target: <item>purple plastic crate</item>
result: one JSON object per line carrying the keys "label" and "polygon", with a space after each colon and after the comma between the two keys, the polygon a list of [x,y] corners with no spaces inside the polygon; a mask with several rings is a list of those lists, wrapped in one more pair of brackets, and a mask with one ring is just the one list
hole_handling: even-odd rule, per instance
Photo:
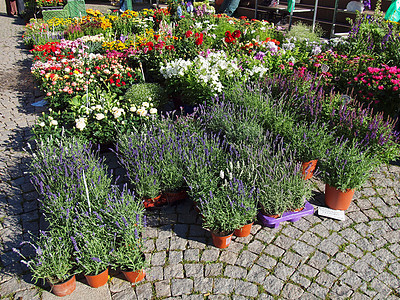
{"label": "purple plastic crate", "polygon": [[306,200],[305,204],[304,209],[300,211],[296,212],[285,212],[281,217],[277,218],[269,217],[265,215],[260,212],[258,213],[257,217],[261,225],[272,228],[275,228],[279,226],[281,222],[287,221],[294,222],[298,221],[301,218],[308,215],[312,215],[314,213],[314,209],[312,205],[308,202]]}

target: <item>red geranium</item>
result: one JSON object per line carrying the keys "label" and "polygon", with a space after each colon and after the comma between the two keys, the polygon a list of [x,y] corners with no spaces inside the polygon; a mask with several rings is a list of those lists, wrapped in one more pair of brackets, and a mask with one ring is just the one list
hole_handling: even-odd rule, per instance
{"label": "red geranium", "polygon": [[188,31],[187,30],[185,34],[186,38],[187,38],[191,37],[193,33],[193,32],[189,30]]}
{"label": "red geranium", "polygon": [[238,38],[240,38],[241,34],[242,33],[238,30],[235,30],[232,35],[233,37],[237,39]]}

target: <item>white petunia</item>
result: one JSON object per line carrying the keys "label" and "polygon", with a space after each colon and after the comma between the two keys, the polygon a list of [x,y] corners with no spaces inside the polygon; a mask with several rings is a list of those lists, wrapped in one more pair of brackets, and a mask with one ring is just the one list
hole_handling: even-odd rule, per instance
{"label": "white petunia", "polygon": [[97,113],[95,116],[97,120],[101,120],[105,118],[105,115],[102,113]]}
{"label": "white petunia", "polygon": [[86,118],[80,118],[75,120],[76,124],[76,128],[80,130],[81,132],[86,126]]}
{"label": "white petunia", "polygon": [[151,108],[150,110],[150,114],[156,114],[157,113],[157,109],[155,108]]}

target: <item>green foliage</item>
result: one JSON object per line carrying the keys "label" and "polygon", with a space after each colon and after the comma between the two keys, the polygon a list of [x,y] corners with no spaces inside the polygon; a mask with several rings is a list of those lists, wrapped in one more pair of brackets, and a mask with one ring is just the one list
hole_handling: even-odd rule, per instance
{"label": "green foliage", "polygon": [[143,102],[147,102],[152,103],[153,107],[157,108],[165,105],[168,99],[165,90],[157,83],[139,83],[137,84],[133,84],[127,91],[124,96],[125,103],[126,102],[137,107],[141,107]]}
{"label": "green foliage", "polygon": [[301,42],[302,41],[307,41],[311,43],[314,42],[320,42],[320,40],[323,34],[324,34],[323,30],[318,23],[316,25],[314,29],[314,33],[312,30],[312,27],[306,24],[301,22],[297,22],[292,26],[290,31],[287,32],[285,37],[288,39],[294,39]]}

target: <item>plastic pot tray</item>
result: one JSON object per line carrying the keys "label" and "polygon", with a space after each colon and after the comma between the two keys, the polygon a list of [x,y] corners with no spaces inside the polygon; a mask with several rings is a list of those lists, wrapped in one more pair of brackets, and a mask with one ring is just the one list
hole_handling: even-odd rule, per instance
{"label": "plastic pot tray", "polygon": [[310,203],[306,201],[303,210],[296,212],[285,212],[281,217],[277,218],[270,217],[265,215],[260,212],[258,213],[257,217],[262,226],[270,227],[271,228],[275,228],[279,226],[281,222],[287,221],[294,222],[298,221],[299,220],[303,217],[308,215],[312,215],[314,212],[314,208]]}

